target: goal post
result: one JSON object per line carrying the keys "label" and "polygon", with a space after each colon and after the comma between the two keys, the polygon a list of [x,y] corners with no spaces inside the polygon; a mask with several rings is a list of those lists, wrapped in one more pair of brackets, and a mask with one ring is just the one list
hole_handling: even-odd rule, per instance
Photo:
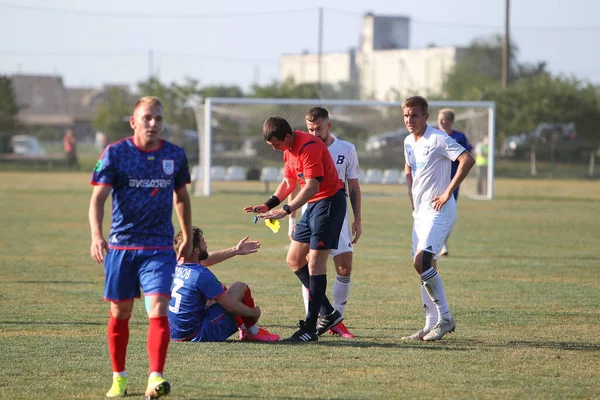
{"label": "goal post", "polygon": [[[262,122],[269,117],[276,115],[287,119],[293,129],[305,130],[304,115],[311,107],[320,106],[328,109],[333,125],[332,134],[354,144],[357,150],[362,173],[370,177],[369,172],[399,170],[402,176],[404,167],[403,138],[408,134],[404,125],[400,101],[392,102],[376,101],[320,99],[219,98],[209,97],[196,110],[197,124],[200,130],[198,141],[199,158],[198,165],[194,166],[192,176],[195,186],[194,194],[198,196],[209,196],[215,192],[214,184],[219,180],[219,190],[226,192],[229,186],[233,192],[243,187],[239,180],[261,180],[260,175],[267,168],[282,168],[281,155],[271,149],[262,138]],[[443,108],[453,108],[455,115],[454,129],[465,133],[473,147],[473,156],[478,143],[487,143],[487,166],[476,165],[461,186],[461,195],[479,199],[492,199],[494,194],[495,140],[495,103],[488,101],[429,101],[429,125],[437,128],[437,113]],[[375,180],[365,180],[365,176],[361,176],[361,184],[390,184],[386,180],[378,181],[375,173]],[[236,171],[236,177],[231,177],[232,171]]]}

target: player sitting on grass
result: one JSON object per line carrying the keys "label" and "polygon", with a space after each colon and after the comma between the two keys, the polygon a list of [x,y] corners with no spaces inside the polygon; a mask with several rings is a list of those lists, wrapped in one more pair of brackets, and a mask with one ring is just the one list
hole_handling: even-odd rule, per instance
{"label": "player sitting on grass", "polygon": [[[260,308],[255,306],[250,289],[244,282],[234,282],[228,290],[207,267],[223,261],[236,255],[244,255],[257,252],[260,246],[260,242],[252,241],[248,242],[246,237],[240,241],[236,247],[208,253],[202,230],[194,225],[193,230],[193,250],[191,258],[184,259],[184,263],[176,267],[168,313],[172,341],[210,342],[224,341],[240,329],[240,340],[269,342],[278,340],[279,336],[259,327],[256,323],[261,314]],[[174,245],[177,250],[183,241],[183,235],[180,231],[175,238]]]}

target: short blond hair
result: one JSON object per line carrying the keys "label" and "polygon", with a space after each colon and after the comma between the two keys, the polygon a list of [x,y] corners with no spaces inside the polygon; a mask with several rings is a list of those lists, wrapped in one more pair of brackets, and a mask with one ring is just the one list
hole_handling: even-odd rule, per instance
{"label": "short blond hair", "polygon": [[138,99],[133,108],[134,113],[136,109],[142,104],[158,105],[162,108],[163,107],[161,102],[158,97],[152,96],[145,96]]}
{"label": "short blond hair", "polygon": [[428,113],[428,104],[427,99],[421,96],[412,96],[407,98],[402,102],[401,106],[403,109],[409,107],[420,107],[423,113],[426,114]]}
{"label": "short blond hair", "polygon": [[453,121],[454,121],[455,117],[455,114],[453,109],[449,108],[444,108],[440,110],[438,114],[438,118],[442,115],[447,117]]}

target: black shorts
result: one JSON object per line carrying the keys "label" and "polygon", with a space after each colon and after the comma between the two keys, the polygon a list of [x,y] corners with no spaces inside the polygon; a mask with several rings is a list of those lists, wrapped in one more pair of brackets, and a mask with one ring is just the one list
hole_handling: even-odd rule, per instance
{"label": "black shorts", "polygon": [[303,243],[310,243],[310,249],[321,250],[337,249],[340,235],[346,213],[347,202],[344,188],[335,194],[327,198],[308,204],[307,208],[297,225],[293,236],[293,240]]}

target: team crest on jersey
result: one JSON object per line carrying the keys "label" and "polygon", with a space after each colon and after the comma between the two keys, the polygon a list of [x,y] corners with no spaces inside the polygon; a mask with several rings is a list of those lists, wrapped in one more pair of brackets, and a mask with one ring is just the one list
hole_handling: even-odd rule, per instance
{"label": "team crest on jersey", "polygon": [[423,155],[426,156],[429,154],[430,150],[430,147],[432,146],[425,146],[424,149]]}
{"label": "team crest on jersey", "polygon": [[172,175],[174,172],[174,160],[162,160],[163,172],[168,175]]}

